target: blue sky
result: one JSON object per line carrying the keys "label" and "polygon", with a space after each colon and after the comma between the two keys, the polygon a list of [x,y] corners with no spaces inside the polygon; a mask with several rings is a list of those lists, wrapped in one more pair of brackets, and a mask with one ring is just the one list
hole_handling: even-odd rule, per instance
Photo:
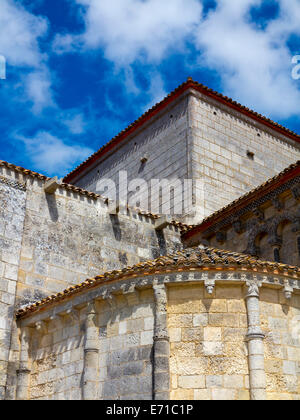
{"label": "blue sky", "polygon": [[292,79],[292,57],[300,54],[300,0],[163,0],[19,0],[0,0],[0,52],[7,60],[7,78],[0,81],[0,159],[49,175],[63,176],[71,170],[190,76],[202,83],[277,121],[300,134],[300,79]]}

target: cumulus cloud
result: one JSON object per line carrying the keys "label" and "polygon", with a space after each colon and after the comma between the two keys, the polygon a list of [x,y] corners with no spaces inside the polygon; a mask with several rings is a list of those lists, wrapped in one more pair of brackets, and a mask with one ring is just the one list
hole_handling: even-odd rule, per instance
{"label": "cumulus cloud", "polygon": [[1,0],[0,5],[0,48],[1,54],[5,55],[8,61],[11,65],[36,67],[40,65],[43,60],[43,56],[39,48],[38,39],[46,34],[48,28],[47,21],[43,18],[34,15],[26,11],[20,4],[15,2],[12,0]]}
{"label": "cumulus cloud", "polygon": [[[40,39],[46,35],[48,30],[48,23],[46,19],[35,15],[29,12],[22,6],[20,2],[12,0],[1,0],[0,5],[0,52],[6,59],[7,64],[20,82],[16,86],[19,94],[21,85],[23,88],[23,101],[29,100],[33,105],[33,111],[38,112],[46,106],[53,106],[53,101],[51,89],[51,76],[47,66],[47,55],[42,52],[39,45]],[[9,74],[7,75],[9,81]]]}
{"label": "cumulus cloud", "polygon": [[299,32],[300,4],[298,0],[288,2],[280,1],[280,13],[277,19],[271,20],[264,30],[257,28],[249,18],[249,13],[251,8],[262,4],[262,0],[220,0],[216,9],[208,15],[207,19],[198,26],[196,41],[197,48],[201,54],[202,64],[219,71],[226,93],[236,98],[242,102],[264,113],[270,114],[274,117],[286,118],[292,115],[297,115],[300,104],[300,92],[297,88],[291,76],[291,54],[285,42],[292,33]]}
{"label": "cumulus cloud", "polygon": [[72,134],[76,135],[83,134],[87,125],[87,123],[83,114],[84,113],[78,113],[78,111],[76,110],[71,110],[65,113],[62,113],[62,123],[68,128],[71,133]]}
{"label": "cumulus cloud", "polygon": [[[139,59],[150,61],[158,61],[172,51],[177,51],[184,46],[185,39],[192,34],[194,28],[201,18],[202,6],[198,0],[166,0],[149,0],[145,1],[137,0],[114,0],[112,5],[111,0],[75,0],[77,4],[84,7],[84,18],[86,29],[81,38],[81,44],[88,49],[103,48],[106,58],[121,66],[128,65]],[[68,34],[64,36],[58,35],[53,46],[58,51],[74,50],[74,45],[80,45],[78,36],[72,37]]]}
{"label": "cumulus cloud", "polygon": [[[275,118],[286,118],[297,115],[300,103],[300,91],[291,76],[291,53],[287,44],[291,35],[300,35],[300,0],[273,0],[279,7],[279,14],[260,28],[251,18],[251,9],[260,7],[267,2],[260,0],[219,0],[208,13],[203,13],[204,0],[164,0],[114,0],[113,4],[108,0],[73,0],[81,9],[81,15],[85,24],[85,31],[81,34],[58,35],[55,41],[55,49],[61,53],[68,51],[98,51],[125,71],[125,81],[128,91],[136,95],[140,93],[135,84],[132,70],[134,63],[141,62],[153,65],[159,63],[175,51],[184,54],[190,45],[199,58],[199,66],[218,72],[222,83],[223,92],[256,109]],[[159,91],[164,90],[155,75],[157,88],[153,97],[159,97]]]}
{"label": "cumulus cloud", "polygon": [[26,137],[20,136],[17,138],[24,143],[27,155],[36,169],[45,172],[45,171],[50,175],[56,175],[63,176],[72,169],[75,165],[80,163],[93,153],[93,150],[87,147],[76,145],[69,145],[65,143],[59,138],[53,135],[48,132],[40,131],[33,137]]}

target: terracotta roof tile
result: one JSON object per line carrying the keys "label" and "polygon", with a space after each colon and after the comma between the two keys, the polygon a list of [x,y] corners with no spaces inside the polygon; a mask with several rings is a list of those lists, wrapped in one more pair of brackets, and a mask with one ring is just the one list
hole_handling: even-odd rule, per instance
{"label": "terracotta roof tile", "polygon": [[181,251],[171,255],[159,257],[158,259],[139,264],[116,271],[111,271],[87,280],[79,285],[73,286],[67,289],[63,292],[49,297],[17,311],[16,317],[21,318],[37,311],[50,304],[59,302],[76,294],[106,283],[111,281],[128,278],[132,275],[146,276],[156,273],[173,272],[186,269],[215,269],[222,266],[224,270],[232,268],[235,269],[245,269],[273,273],[277,272],[283,275],[295,276],[300,279],[300,268],[272,262],[261,261],[256,258],[251,256],[228,251],[205,247],[198,247]]}

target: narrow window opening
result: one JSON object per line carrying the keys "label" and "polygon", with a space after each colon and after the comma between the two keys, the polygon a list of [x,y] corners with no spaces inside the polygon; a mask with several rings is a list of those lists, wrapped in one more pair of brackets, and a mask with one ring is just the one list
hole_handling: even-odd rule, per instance
{"label": "narrow window opening", "polygon": [[247,157],[251,160],[253,161],[254,160],[255,154],[253,152],[247,151]]}

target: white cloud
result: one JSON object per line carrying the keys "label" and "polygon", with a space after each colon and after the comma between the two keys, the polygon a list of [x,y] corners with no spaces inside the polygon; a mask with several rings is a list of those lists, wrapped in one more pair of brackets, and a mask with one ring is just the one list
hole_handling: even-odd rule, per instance
{"label": "white cloud", "polygon": [[[121,66],[129,65],[138,59],[153,61],[159,61],[166,55],[183,47],[185,39],[192,34],[193,30],[201,17],[202,7],[198,0],[151,0],[114,0],[112,5],[111,0],[74,0],[80,5],[85,7],[84,20],[87,28],[81,38],[83,45],[89,49],[103,48],[106,58]],[[73,40],[69,35],[63,36],[59,35],[54,44],[56,50],[74,49],[74,44],[78,43],[78,35]]]}
{"label": "white cloud", "polygon": [[57,175],[61,176],[64,175],[72,169],[75,165],[80,163],[93,153],[93,150],[87,147],[76,145],[70,145],[66,144],[60,139],[47,132],[41,131],[32,138],[18,136],[18,139],[22,141],[25,145],[26,153],[34,166],[38,170],[46,172],[50,175]]}
{"label": "white cloud", "polygon": [[87,125],[87,123],[83,114],[79,113],[75,110],[76,111],[69,111],[65,114],[67,115],[62,114],[62,121],[65,126],[67,126],[70,132],[75,135],[83,134]]}
{"label": "white cloud", "polygon": [[6,56],[7,60],[11,65],[18,66],[23,66],[36,67],[40,65],[43,60],[43,56],[39,48],[38,39],[46,34],[48,26],[45,19],[34,15],[26,11],[20,4],[15,2],[12,0],[1,0],[0,5],[0,53]]}
{"label": "white cloud", "polygon": [[146,94],[151,98],[149,102],[145,105],[144,111],[146,111],[162,100],[163,98],[167,96],[167,93],[164,88],[164,83],[161,76],[158,72],[157,72],[150,74],[150,86]]}
{"label": "white cloud", "polygon": [[[44,107],[53,105],[53,101],[51,87],[51,76],[46,64],[47,60],[47,55],[40,51],[39,40],[47,34],[48,28],[48,23],[46,19],[35,15],[29,12],[23,8],[20,2],[12,0],[1,0],[0,5],[0,52],[6,59],[7,64],[18,77],[20,82],[14,87],[11,83],[10,87],[18,89],[18,96],[16,95],[15,99],[26,101],[30,101],[33,105],[33,112],[40,112]],[[9,72],[7,72],[7,84],[11,80]],[[19,96],[21,86],[23,89],[23,93],[22,98]]]}
{"label": "white cloud", "polygon": [[25,91],[29,100],[33,103],[32,111],[35,113],[39,113],[46,107],[53,106],[55,105],[52,92],[51,85],[51,77],[49,72],[46,66],[42,65],[40,68],[30,73],[25,77],[24,82]]}
{"label": "white cloud", "polygon": [[196,45],[201,54],[202,64],[219,71],[226,94],[235,97],[243,103],[259,111],[270,115],[274,118],[285,118],[298,114],[300,103],[300,92],[297,88],[291,76],[291,55],[285,42],[291,33],[299,30],[300,4],[298,0],[291,0],[291,2],[281,1],[281,12],[278,18],[270,22],[264,30],[259,29],[249,20],[249,11],[252,6],[258,6],[263,2],[259,0],[220,0],[217,9],[208,15],[207,19],[198,26]]}
{"label": "white cloud", "polygon": [[[187,47],[187,40],[193,43],[199,56],[199,66],[210,68],[218,72],[221,78],[224,93],[261,112],[270,115],[274,118],[287,118],[298,114],[300,102],[300,91],[291,76],[291,54],[286,43],[291,34],[300,34],[300,0],[277,0],[280,7],[280,15],[271,20],[263,30],[250,21],[250,8],[262,6],[263,0],[218,0],[216,8],[211,10],[204,19],[202,12],[202,0],[196,0],[114,0],[112,5],[111,0],[72,0],[81,7],[81,15],[85,24],[85,32],[81,34],[58,35],[55,42],[55,49],[61,53],[68,51],[98,51],[115,64],[117,69],[122,69],[128,92],[137,95],[141,93],[135,83],[133,65],[137,62],[154,65],[159,63],[175,51],[184,54]],[[164,90],[156,74],[152,91],[153,95],[150,102],[154,102]],[[153,72],[150,71],[149,81]]]}

